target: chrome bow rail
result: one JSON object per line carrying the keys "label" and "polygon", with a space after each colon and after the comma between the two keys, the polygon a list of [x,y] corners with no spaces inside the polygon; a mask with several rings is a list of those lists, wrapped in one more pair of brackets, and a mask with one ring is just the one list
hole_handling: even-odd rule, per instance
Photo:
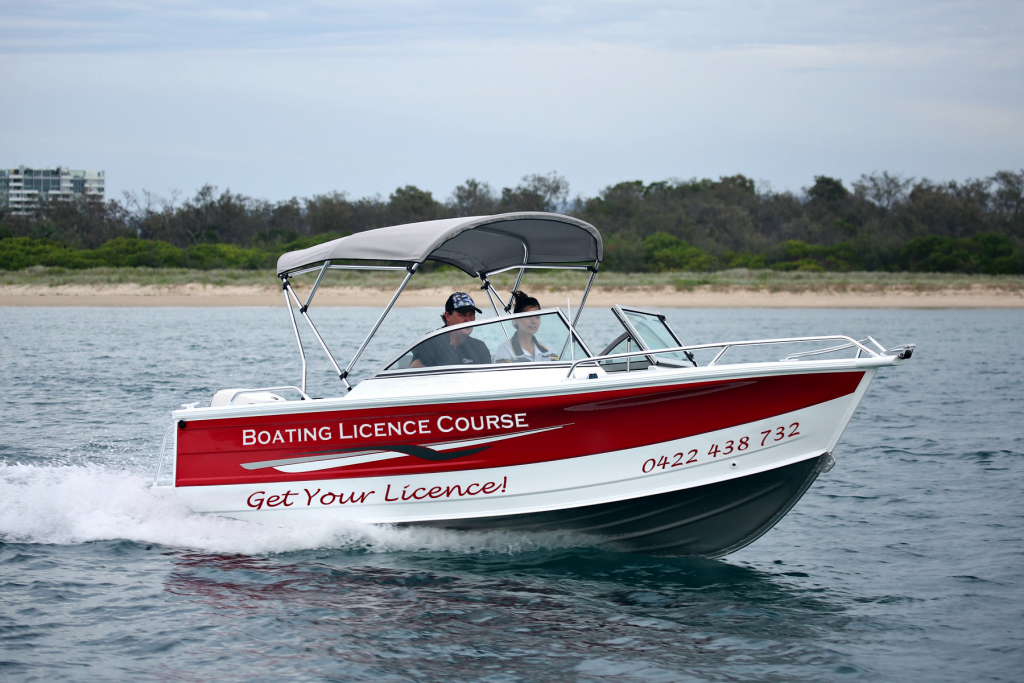
{"label": "chrome bow rail", "polygon": [[[656,356],[668,353],[680,353],[691,351],[717,348],[721,349],[705,367],[715,366],[729,350],[735,347],[832,341],[840,341],[845,343],[827,348],[790,354],[781,361],[796,360],[802,357],[817,355],[855,348],[859,359],[864,353],[874,357],[894,355],[902,359],[909,358],[913,351],[915,345],[904,345],[888,351],[870,336],[860,341],[844,335],[834,335],[757,340],[721,342],[697,345],[692,345],[605,355],[582,359],[573,363],[565,377],[571,377],[578,366],[592,364],[596,365],[603,361],[629,358],[639,356]],[[880,350],[874,351],[866,345],[869,341]]]}

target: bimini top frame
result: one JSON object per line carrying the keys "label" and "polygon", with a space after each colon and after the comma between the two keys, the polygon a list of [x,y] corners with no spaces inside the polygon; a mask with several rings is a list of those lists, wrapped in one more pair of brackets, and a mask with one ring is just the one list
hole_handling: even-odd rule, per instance
{"label": "bimini top frame", "polygon": [[278,262],[278,276],[289,276],[325,261],[349,260],[421,264],[428,260],[444,262],[459,268],[471,276],[484,278],[489,274],[517,266],[599,263],[603,257],[602,239],[596,228],[585,222],[568,216],[536,212],[521,212],[490,216],[447,219],[400,225],[357,233],[316,246],[282,255]]}
{"label": "bimini top frame", "polygon": [[[488,280],[490,275],[511,270],[519,270],[514,289],[518,288],[526,268],[551,268],[589,270],[591,275],[572,324],[578,321],[603,256],[603,245],[599,231],[588,223],[565,215],[537,212],[518,212],[491,216],[456,218],[401,225],[365,231],[302,250],[286,253],[280,257],[277,268],[302,359],[302,390],[306,385],[306,361],[294,315],[293,303],[305,319],[344,384],[349,389],[348,375],[418,267],[429,260],[450,264],[481,280],[496,314],[500,302],[506,313],[511,310],[512,298],[505,304]],[[341,369],[309,317],[308,308],[325,273],[328,269],[406,271],[406,277],[345,369]],[[305,303],[301,302],[289,283],[292,276],[313,271],[320,271]],[[341,264],[336,261],[367,261],[371,264]]]}

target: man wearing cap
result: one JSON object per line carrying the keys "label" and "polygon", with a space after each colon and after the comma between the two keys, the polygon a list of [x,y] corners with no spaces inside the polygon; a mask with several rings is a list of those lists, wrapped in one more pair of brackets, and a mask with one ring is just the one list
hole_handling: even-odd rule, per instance
{"label": "man wearing cap", "polygon": [[[470,364],[491,364],[491,354],[486,344],[471,337],[472,331],[470,327],[439,335],[417,346],[413,351],[413,358],[409,368]],[[447,299],[442,317],[446,327],[474,321],[477,313],[481,313],[469,295],[463,292],[455,292]]]}

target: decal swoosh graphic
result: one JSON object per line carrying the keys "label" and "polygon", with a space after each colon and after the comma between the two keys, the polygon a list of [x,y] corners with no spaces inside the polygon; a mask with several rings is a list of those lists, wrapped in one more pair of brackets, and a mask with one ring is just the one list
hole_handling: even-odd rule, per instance
{"label": "decal swoosh graphic", "polygon": [[244,469],[251,470],[260,469],[282,465],[291,464],[296,464],[334,459],[345,453],[345,457],[354,457],[381,453],[381,450],[368,450],[365,449],[353,452],[347,452],[335,450],[328,451],[324,451],[308,456],[240,464]]}
{"label": "decal swoosh graphic", "polygon": [[288,473],[294,473],[309,472],[374,462],[396,458],[407,457],[408,454],[390,451],[376,451],[369,453],[364,453],[354,456],[349,456],[336,453],[334,457],[320,458],[312,462],[296,463],[291,464],[287,461],[279,461],[271,467],[278,471]]}
{"label": "decal swoosh graphic", "polygon": [[473,454],[484,450],[488,447],[476,448],[469,448],[455,451],[445,454],[440,453],[427,447],[415,445],[402,445],[398,446],[388,446],[387,450],[414,456],[424,460],[439,462],[453,459]]}
{"label": "decal swoosh graphic", "polygon": [[659,395],[644,397],[614,398],[585,404],[581,404],[564,408],[568,412],[593,411],[634,407],[684,399],[736,389],[755,384],[755,381],[736,381],[722,386],[674,391],[668,396]]}
{"label": "decal swoosh graphic", "polygon": [[383,447],[378,453],[362,454],[356,457],[345,456],[301,463],[273,465],[274,469],[288,473],[308,472],[355,465],[407,456],[413,456],[423,460],[438,462],[464,457],[485,450],[490,447],[469,448],[453,451],[449,453],[440,453],[423,446],[413,445],[390,445]]}
{"label": "decal swoosh graphic", "polygon": [[571,425],[572,423],[507,434],[466,440],[428,444],[429,447],[435,450],[445,450],[462,446],[469,446],[488,443],[540,433],[557,429]]}
{"label": "decal swoosh graphic", "polygon": [[487,437],[429,444],[425,446],[413,445],[384,445],[372,450],[364,447],[320,452],[298,457],[248,463],[242,463],[241,467],[248,470],[271,468],[288,473],[308,472],[380,461],[401,457],[412,456],[432,462],[440,462],[470,455],[486,450],[489,446],[478,448],[473,447],[500,441],[544,432],[568,426],[568,424]]}

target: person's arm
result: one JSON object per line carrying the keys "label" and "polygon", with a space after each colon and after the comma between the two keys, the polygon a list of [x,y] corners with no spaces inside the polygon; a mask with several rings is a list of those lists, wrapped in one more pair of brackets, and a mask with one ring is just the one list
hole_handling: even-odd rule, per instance
{"label": "person's arm", "polygon": [[489,347],[485,343],[481,342],[478,350],[474,357],[477,364],[489,364],[493,363],[492,354]]}
{"label": "person's arm", "polygon": [[419,368],[428,367],[428,363],[424,361],[424,355],[426,355],[428,350],[427,346],[427,342],[423,342],[412,350],[413,359],[410,363],[409,368]]}
{"label": "person's arm", "polygon": [[441,337],[434,337],[423,342],[416,346],[412,351],[413,359],[409,366],[411,368],[421,368],[432,367],[445,364],[442,356],[438,355],[438,344]]}

